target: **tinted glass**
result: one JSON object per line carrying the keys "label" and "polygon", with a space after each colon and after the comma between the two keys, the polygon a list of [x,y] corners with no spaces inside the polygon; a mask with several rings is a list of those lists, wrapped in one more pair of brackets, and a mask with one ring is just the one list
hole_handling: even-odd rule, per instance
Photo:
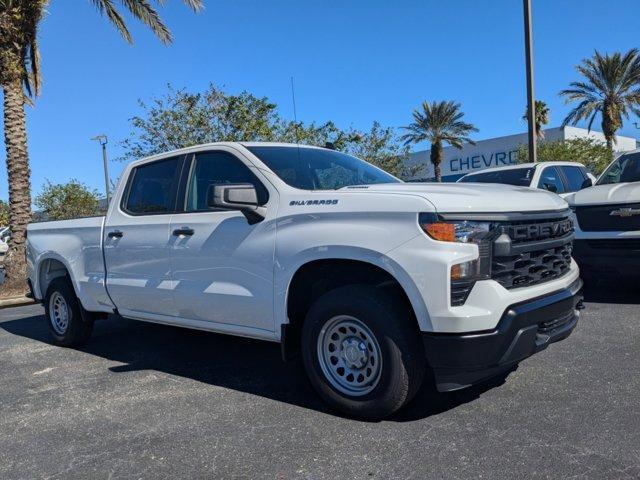
{"label": "tinted glass", "polygon": [[135,168],[133,172],[125,209],[134,214],[166,213],[174,211],[174,192],[179,173],[178,168],[179,163],[178,158],[171,158]]}
{"label": "tinted glass", "polygon": [[602,175],[597,182],[598,185],[629,182],[636,182],[640,181],[640,153],[636,153],[622,156],[611,164]]}
{"label": "tinted glass", "polygon": [[577,191],[581,189],[584,182],[587,177],[585,173],[582,168],[578,167],[570,166],[560,166],[567,180],[568,184],[568,188],[567,192],[573,192]]}
{"label": "tinted glass", "polygon": [[540,179],[538,183],[538,188],[543,189],[550,191],[554,193],[565,193],[565,188],[559,172],[556,167],[547,167],[543,169]]}
{"label": "tinted glass", "polygon": [[208,210],[207,203],[207,193],[210,186],[215,184],[246,183],[252,184],[256,188],[259,204],[264,205],[268,200],[268,192],[264,186],[251,171],[248,167],[230,153],[219,151],[196,154],[188,189],[187,204],[187,211],[195,211]]}
{"label": "tinted glass", "polygon": [[334,150],[291,146],[260,146],[247,148],[264,163],[280,178],[287,184],[296,188],[307,190],[326,190],[343,188],[347,186],[389,183],[399,183],[400,180],[360,159]]}
{"label": "tinted glass", "polygon": [[534,170],[533,168],[517,168],[515,169],[510,169],[472,174],[466,176],[459,180],[461,182],[468,183],[472,182],[481,183],[493,183],[506,184],[518,186],[530,186],[531,180],[533,176]]}

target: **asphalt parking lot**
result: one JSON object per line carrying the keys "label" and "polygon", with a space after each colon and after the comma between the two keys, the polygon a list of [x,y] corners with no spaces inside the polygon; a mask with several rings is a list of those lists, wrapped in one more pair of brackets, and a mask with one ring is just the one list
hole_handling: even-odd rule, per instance
{"label": "asphalt parking lot", "polygon": [[0,478],[14,479],[25,478],[413,478],[640,478],[640,291],[627,286],[603,285],[587,291],[587,305],[575,334],[523,363],[507,376],[464,391],[439,395],[425,387],[408,407],[384,422],[368,423],[344,418],[327,409],[312,392],[299,362],[282,364],[278,345],[115,318],[97,323],[92,340],[79,351],[51,346],[40,305],[0,311]]}

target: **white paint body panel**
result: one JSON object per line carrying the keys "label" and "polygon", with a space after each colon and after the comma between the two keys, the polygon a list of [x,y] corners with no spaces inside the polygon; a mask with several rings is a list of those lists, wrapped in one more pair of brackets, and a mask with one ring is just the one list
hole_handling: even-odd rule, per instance
{"label": "white paint body panel", "polygon": [[[477,283],[464,307],[449,307],[449,272],[453,264],[478,258],[477,245],[440,242],[429,239],[418,226],[418,213],[454,213],[557,211],[568,206],[558,195],[535,189],[489,184],[387,184],[327,191],[302,191],[287,185],[240,144],[226,143],[199,146],[134,162],[125,169],[106,217],[29,225],[29,275],[38,299],[44,296],[37,282],[39,269],[46,257],[59,259],[67,268],[84,307],[91,311],[117,311],[131,318],[276,341],[280,340],[281,325],[287,323],[287,294],[291,280],[300,267],[313,260],[340,259],[364,261],[384,269],[398,281],[409,298],[422,331],[463,332],[493,329],[507,306],[567,287],[579,276],[575,263],[563,278],[532,287],[507,290],[491,279]],[[120,210],[124,186],[132,168],[163,157],[219,149],[231,151],[263,181],[270,195],[264,220],[251,226],[239,212],[206,212],[134,217]],[[187,225],[196,232],[189,238],[174,237],[171,231]],[[330,204],[300,205],[296,201],[331,200]],[[122,239],[108,239],[108,232],[117,229],[123,232]]]}

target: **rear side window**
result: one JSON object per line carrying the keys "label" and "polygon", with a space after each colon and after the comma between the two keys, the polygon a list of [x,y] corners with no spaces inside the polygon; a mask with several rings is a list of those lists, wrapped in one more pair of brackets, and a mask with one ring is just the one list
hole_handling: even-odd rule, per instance
{"label": "rear side window", "polygon": [[567,180],[568,186],[567,192],[573,192],[577,191],[581,189],[584,182],[587,177],[585,173],[582,168],[575,166],[560,166]]}
{"label": "rear side window", "polygon": [[177,185],[179,173],[178,168],[180,163],[179,158],[175,157],[137,167],[132,171],[128,195],[124,207],[127,212],[135,214],[154,214],[169,213],[173,211],[175,206],[175,190]]}
{"label": "rear side window", "polygon": [[538,188],[547,190],[558,194],[565,193],[565,188],[559,172],[556,167],[545,167],[542,173],[538,184]]}
{"label": "rear side window", "polygon": [[187,211],[199,211],[210,210],[207,206],[207,193],[210,185],[236,183],[248,183],[255,186],[259,204],[264,205],[268,200],[268,191],[244,163],[228,152],[219,151],[217,152],[208,152],[196,154],[189,183],[187,199]]}

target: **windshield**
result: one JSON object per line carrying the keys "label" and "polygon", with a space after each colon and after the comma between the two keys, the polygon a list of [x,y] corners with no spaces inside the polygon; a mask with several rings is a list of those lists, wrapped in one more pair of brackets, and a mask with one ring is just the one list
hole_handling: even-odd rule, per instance
{"label": "windshield", "polygon": [[534,168],[517,168],[513,169],[509,169],[483,172],[482,173],[470,174],[460,179],[459,182],[469,183],[469,182],[506,184],[518,186],[529,186],[534,173]]}
{"label": "windshield", "polygon": [[613,162],[605,171],[601,176],[596,183],[596,185],[601,185],[631,182],[640,182],[640,152],[633,154],[623,155]]}
{"label": "windshield", "polygon": [[347,186],[389,183],[400,183],[398,179],[366,162],[357,158],[334,150],[292,146],[251,146],[247,148],[272,170],[279,178],[292,187],[307,190],[326,190],[339,189]]}

